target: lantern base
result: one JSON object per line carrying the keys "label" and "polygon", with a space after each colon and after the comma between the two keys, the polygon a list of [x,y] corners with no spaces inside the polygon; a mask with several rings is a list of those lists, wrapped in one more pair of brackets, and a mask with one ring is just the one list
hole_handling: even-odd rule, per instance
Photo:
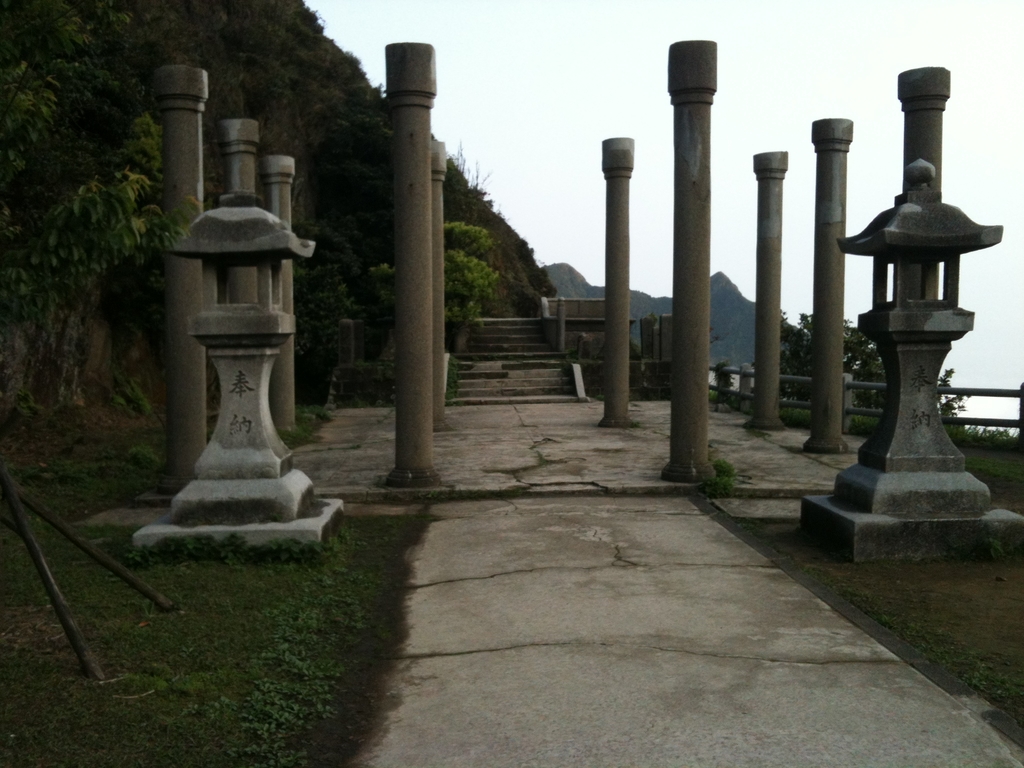
{"label": "lantern base", "polygon": [[302,471],[292,470],[279,478],[223,479],[195,479],[172,499],[170,521],[177,525],[187,526],[206,525],[242,525],[254,523],[283,523],[315,514],[313,484]]}
{"label": "lantern base", "polygon": [[251,546],[264,545],[277,540],[289,540],[305,543],[325,542],[336,533],[343,517],[343,502],[339,499],[322,499],[314,501],[314,515],[285,522],[254,523],[239,525],[198,525],[186,526],[171,524],[169,514],[136,531],[132,538],[133,546],[152,546],[166,539],[179,538],[209,537],[219,540],[232,536],[238,536]]}
{"label": "lantern base", "polygon": [[979,517],[991,509],[991,496],[987,486],[966,471],[917,471],[885,472],[856,463],[837,475],[834,488],[835,497],[866,513],[889,515],[900,518],[932,518],[943,517],[958,518]]}
{"label": "lantern base", "polygon": [[1024,546],[1024,517],[1008,510],[995,509],[973,517],[898,518],[890,515],[866,513],[834,496],[809,496],[803,498],[801,506],[801,529],[827,544],[850,554],[855,562],[878,560],[915,560],[956,555],[963,556],[990,555],[993,549],[1008,553]]}

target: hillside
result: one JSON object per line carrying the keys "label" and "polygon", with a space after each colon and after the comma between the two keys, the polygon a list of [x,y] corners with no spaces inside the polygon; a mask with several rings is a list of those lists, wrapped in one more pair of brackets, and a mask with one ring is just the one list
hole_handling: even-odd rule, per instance
{"label": "hillside", "polygon": [[[712,332],[711,359],[713,363],[724,359],[736,364],[753,361],[754,352],[754,302],[747,299],[724,273],[718,272],[711,276],[711,312]],[[567,263],[559,263],[544,267],[560,296],[568,298],[604,298],[604,286],[591,286],[584,276]],[[641,291],[630,290],[630,317],[637,320],[651,314],[659,315],[672,313],[672,297],[653,297]],[[633,337],[639,340],[639,321],[633,325]]]}
{"label": "hillside", "polygon": [[[69,205],[83,185],[95,184],[103,196],[125,169],[147,180],[137,207],[160,201],[160,115],[150,88],[153,71],[165,63],[202,67],[209,72],[209,99],[203,112],[205,195],[211,205],[223,186],[214,130],[218,119],[248,117],[261,122],[261,154],[290,154],[297,159],[293,212],[295,231],[318,242],[315,257],[296,271],[297,386],[308,402],[323,402],[336,354],[337,320],[347,316],[368,321],[368,348],[390,322],[369,268],[393,262],[393,180],[390,159],[390,121],[384,93],[368,81],[359,61],[325,36],[317,15],[300,0],[206,0],[112,0],[113,15],[98,4],[55,1],[0,8],[0,81],[27,85],[30,97],[17,102],[19,112],[0,124],[0,146],[12,146],[14,161],[0,171],[0,267],[22,280],[15,286],[6,272],[0,286],[0,417],[22,388],[45,405],[71,400],[108,401],[117,389],[109,371],[116,370],[122,381],[137,379],[150,399],[161,400],[160,349],[163,337],[163,269],[158,242],[110,257],[93,244],[108,235],[97,224],[75,259],[86,261],[85,278],[72,285],[60,255],[42,252],[50,272],[27,269],[40,258],[30,250],[45,240],[48,211]],[[449,163],[446,218],[488,228],[497,246],[485,259],[501,276],[496,300],[484,310],[493,315],[536,314],[540,295],[554,291],[528,245],[496,211],[484,192],[468,182],[457,163]],[[53,298],[57,307],[28,316],[25,299],[42,295]],[[29,61],[28,77],[19,74],[24,61]],[[32,109],[53,99],[46,112]]]}

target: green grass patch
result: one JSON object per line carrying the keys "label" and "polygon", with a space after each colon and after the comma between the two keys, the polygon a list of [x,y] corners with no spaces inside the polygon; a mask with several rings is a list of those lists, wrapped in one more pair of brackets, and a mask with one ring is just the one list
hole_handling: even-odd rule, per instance
{"label": "green grass patch", "polygon": [[945,430],[955,444],[959,446],[975,447],[999,450],[1017,450],[1019,445],[1018,430],[957,425],[946,425]]}
{"label": "green grass patch", "polygon": [[330,413],[322,406],[305,406],[296,406],[296,421],[295,428],[291,430],[279,430],[279,435],[284,442],[291,450],[314,441],[316,432],[320,425],[331,419]]}
{"label": "green grass patch", "polygon": [[701,483],[698,487],[701,493],[710,499],[727,497],[731,495],[734,487],[736,472],[734,466],[724,459],[719,459],[712,462],[716,475]]}
{"label": "green grass patch", "polygon": [[810,411],[802,409],[782,408],[779,412],[779,416],[782,421],[787,427],[802,428],[810,428]]}
{"label": "green grass patch", "polygon": [[[0,623],[0,677],[5,683],[0,701],[0,765],[87,768],[105,766],[261,766],[303,766],[304,731],[327,718],[339,720],[324,731],[343,743],[338,753],[352,754],[358,745],[358,729],[368,724],[367,674],[394,650],[400,619],[405,550],[420,537],[425,517],[345,518],[339,536],[306,562],[257,563],[176,556],[149,563],[142,577],[181,605],[183,612],[161,613],[43,525],[35,526],[52,568],[84,632],[111,681],[101,684],[83,679],[19,539],[0,528],[4,609]],[[113,552],[126,546],[131,532],[116,528],[88,528],[89,536]]]}
{"label": "green grass patch", "polygon": [[1024,483],[1024,463],[1010,460],[974,457],[966,457],[966,469],[971,472],[977,472],[1015,482]]}

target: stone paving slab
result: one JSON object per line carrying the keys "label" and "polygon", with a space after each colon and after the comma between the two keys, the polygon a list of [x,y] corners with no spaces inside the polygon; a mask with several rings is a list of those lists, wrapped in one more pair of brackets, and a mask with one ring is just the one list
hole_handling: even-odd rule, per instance
{"label": "stone paving slab", "polygon": [[388,725],[355,762],[376,768],[436,767],[470,768],[674,766],[740,768],[938,768],[1009,768],[1020,765],[989,728],[906,665],[889,662],[822,664],[794,664],[681,653],[653,648],[592,643],[555,646],[532,646],[496,652],[402,660],[394,672],[386,703],[393,708]]}
{"label": "stone paving slab", "polygon": [[429,503],[425,509],[437,518],[414,553],[407,605],[408,635],[388,682],[382,723],[355,762],[363,766],[743,766],[1020,766],[1019,757],[969,706],[934,685],[683,498],[660,496],[527,497]]}
{"label": "stone paving slab", "polygon": [[[662,481],[660,474],[668,459],[670,403],[659,401],[631,403],[630,416],[636,426],[629,429],[598,429],[604,403],[502,405],[446,408],[446,419],[454,431],[434,433],[435,466],[443,479],[440,491],[455,496],[479,493],[661,493],[672,494],[693,492],[695,487]],[[320,432],[320,442],[296,449],[293,464],[311,477],[319,495],[360,502],[427,497],[431,492],[388,489],[383,482],[394,463],[394,408],[339,409]],[[745,414],[710,412],[709,441],[713,458],[725,458],[737,468],[737,496],[796,498],[830,493],[837,473],[857,460],[855,453],[836,455],[805,455],[800,449],[808,434],[804,429],[767,433],[744,430]],[[847,437],[853,451],[861,443],[860,438]]]}
{"label": "stone paving slab", "polygon": [[800,521],[801,500],[793,498],[725,498],[714,500],[713,505],[735,518],[741,518],[783,520]]}

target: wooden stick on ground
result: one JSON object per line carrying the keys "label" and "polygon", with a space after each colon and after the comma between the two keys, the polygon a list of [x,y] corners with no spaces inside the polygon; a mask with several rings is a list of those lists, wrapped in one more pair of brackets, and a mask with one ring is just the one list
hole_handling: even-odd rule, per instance
{"label": "wooden stick on ground", "polygon": [[24,509],[16,492],[14,483],[2,458],[0,458],[0,487],[11,511],[19,533],[39,574],[57,616],[73,649],[78,657],[84,673],[87,677],[97,680],[103,680],[105,676],[98,662],[73,618],[67,603],[50,571],[44,555],[35,537]]}
{"label": "wooden stick on ground", "polygon": [[15,485],[15,490],[24,504],[46,522],[57,530],[76,546],[131,587],[149,599],[162,611],[174,611],[176,607],[173,601],[144,582],[123,565],[85,540],[65,521],[46,507],[42,502]]}

